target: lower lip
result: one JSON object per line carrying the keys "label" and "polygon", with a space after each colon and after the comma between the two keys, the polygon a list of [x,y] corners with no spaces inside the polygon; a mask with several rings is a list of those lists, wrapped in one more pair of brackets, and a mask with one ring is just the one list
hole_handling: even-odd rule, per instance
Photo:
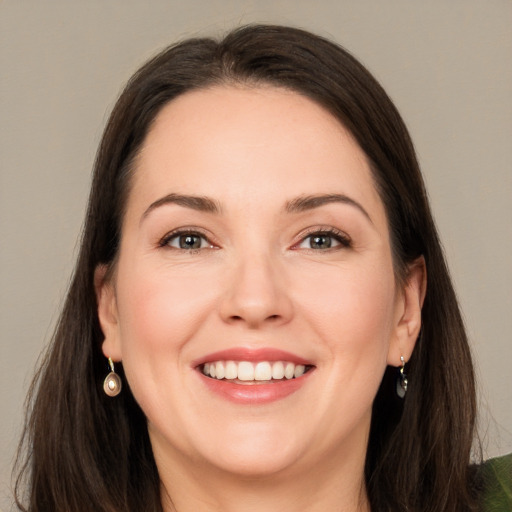
{"label": "lower lip", "polygon": [[307,381],[312,371],[312,369],[300,377],[288,380],[270,381],[267,383],[260,381],[253,384],[241,384],[226,380],[221,380],[208,377],[201,373],[198,373],[206,386],[213,392],[224,398],[236,403],[245,404],[261,404],[273,402],[284,398],[299,390]]}

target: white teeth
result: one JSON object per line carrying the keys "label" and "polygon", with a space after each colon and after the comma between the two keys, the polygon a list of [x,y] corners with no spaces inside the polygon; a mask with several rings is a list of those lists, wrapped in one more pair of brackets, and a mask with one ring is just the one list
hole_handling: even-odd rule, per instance
{"label": "white teeth", "polygon": [[225,375],[225,367],[223,362],[221,361],[220,361],[215,364],[215,377],[218,379],[223,379]]}
{"label": "white teeth", "polygon": [[279,362],[274,363],[272,366],[272,378],[278,380],[283,379],[284,375],[284,367],[283,363],[279,361]]}
{"label": "white teeth", "polygon": [[286,379],[291,379],[294,377],[295,365],[292,363],[286,363],[284,371],[284,375]]}
{"label": "white teeth", "polygon": [[297,378],[303,375],[305,371],[305,366],[303,365],[297,365],[295,368],[294,373],[294,377]]}
{"label": "white teeth", "polygon": [[225,378],[228,379],[236,379],[238,374],[238,369],[237,364],[233,361],[230,361],[226,362],[225,374]]}
{"label": "white teeth", "polygon": [[242,362],[238,363],[238,379],[244,381],[249,381],[254,380],[254,375],[255,371],[254,366],[251,362]]}
{"label": "white teeth", "polygon": [[206,375],[216,379],[220,379],[247,381],[266,381],[299,378],[306,372],[306,366],[300,364],[296,365],[292,362],[280,361],[273,362],[265,361],[256,362],[256,363],[245,361],[216,361],[203,364],[202,372]]}
{"label": "white teeth", "polygon": [[267,381],[272,379],[272,370],[271,366],[269,362],[260,362],[256,364],[254,375],[254,379],[260,381]]}

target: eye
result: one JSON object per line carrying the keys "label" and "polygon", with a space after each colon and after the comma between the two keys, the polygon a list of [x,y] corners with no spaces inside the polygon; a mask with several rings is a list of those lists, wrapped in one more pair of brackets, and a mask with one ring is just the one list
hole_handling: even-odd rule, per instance
{"label": "eye", "polygon": [[165,246],[175,249],[179,249],[189,251],[195,251],[207,248],[213,248],[213,246],[209,240],[202,234],[198,232],[188,231],[184,231],[180,232],[175,232],[165,236],[160,242],[160,246],[164,247]]}
{"label": "eye", "polygon": [[348,236],[341,232],[333,230],[324,230],[311,233],[302,239],[300,243],[295,246],[297,248],[315,250],[325,250],[351,246],[350,245],[350,240]]}

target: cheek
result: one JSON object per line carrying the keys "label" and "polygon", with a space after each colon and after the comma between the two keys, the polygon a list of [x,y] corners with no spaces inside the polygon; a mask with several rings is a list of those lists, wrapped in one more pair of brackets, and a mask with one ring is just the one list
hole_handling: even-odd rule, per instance
{"label": "cheek", "polygon": [[199,275],[191,279],[190,273],[183,273],[178,269],[170,272],[168,268],[135,265],[130,268],[128,263],[125,268],[121,267],[118,279],[118,306],[121,328],[123,351],[135,344],[141,352],[153,353],[160,350],[169,349],[187,339],[187,333],[193,331],[207,313],[208,307],[212,300],[211,289],[202,286],[202,279]]}
{"label": "cheek", "polygon": [[313,337],[322,348],[318,371],[322,393],[314,393],[310,398],[317,411],[322,411],[322,421],[325,444],[324,449],[329,450],[328,441],[346,439],[350,432],[356,432],[363,424],[365,430],[369,425],[372,405],[387,365],[388,346],[393,335],[395,308],[395,287],[392,267],[381,263],[373,265],[327,267],[314,273],[303,272],[304,277],[295,288],[301,306],[300,315],[303,320],[304,332],[309,328],[314,328]]}
{"label": "cheek", "polygon": [[193,279],[181,272],[170,272],[165,268],[124,264],[120,263],[118,277],[117,297],[120,339],[124,371],[135,396],[143,408],[146,402],[154,401],[161,389],[176,389],[175,383],[189,367],[182,364],[189,351],[187,343],[194,335],[205,321],[211,310],[213,287],[201,289],[201,278]]}
{"label": "cheek", "polygon": [[303,313],[308,316],[326,345],[332,358],[332,364],[359,366],[385,366],[388,346],[393,333],[395,310],[395,290],[394,277],[391,264],[347,268],[326,269],[323,276],[317,273],[313,279],[303,280],[298,294],[303,297]]}

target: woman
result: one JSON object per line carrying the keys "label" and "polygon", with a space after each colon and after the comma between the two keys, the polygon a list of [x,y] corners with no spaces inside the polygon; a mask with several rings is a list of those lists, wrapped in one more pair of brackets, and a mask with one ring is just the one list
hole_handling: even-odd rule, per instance
{"label": "woman", "polygon": [[301,510],[366,511],[475,510],[479,480],[469,466],[475,419],[474,375],[463,324],[440,247],[412,144],[402,120],[382,88],[354,58],[336,45],[303,31],[284,27],[254,26],[236,30],[219,43],[209,39],[188,40],[161,53],[134,74],[114,108],[99,150],[78,263],[54,340],[37,378],[26,437],[30,455],[24,470],[30,477],[26,510],[79,511]]}

